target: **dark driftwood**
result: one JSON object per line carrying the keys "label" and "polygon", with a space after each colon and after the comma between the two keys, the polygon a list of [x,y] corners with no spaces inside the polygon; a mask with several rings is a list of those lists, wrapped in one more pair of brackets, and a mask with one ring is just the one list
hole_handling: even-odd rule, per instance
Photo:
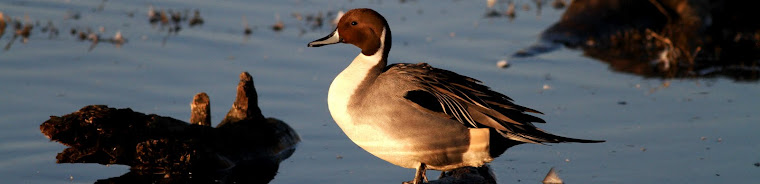
{"label": "dark driftwood", "polygon": [[613,70],[649,77],[674,78],[714,77],[720,76],[742,81],[756,81],[760,78],[760,22],[755,19],[760,16],[760,11],[756,10],[760,3],[756,1],[671,0],[574,0],[567,8],[561,19],[542,33],[540,43],[518,52],[513,55],[519,57],[532,56],[555,50],[562,45],[572,48],[580,48],[588,56],[609,64]]}
{"label": "dark driftwood", "polygon": [[221,125],[215,128],[210,126],[209,103],[208,97],[204,92],[196,95],[192,104],[192,124],[169,117],[135,112],[130,109],[116,109],[101,105],[90,105],[70,114],[61,117],[53,116],[40,126],[42,133],[52,140],[69,146],[56,156],[58,163],[85,163],[118,164],[131,166],[131,172],[119,177],[100,181],[98,183],[127,183],[151,181],[172,182],[196,182],[200,183],[223,182],[265,183],[270,181],[276,173],[280,162],[291,155],[300,139],[296,132],[285,123],[273,118],[263,118],[257,104],[256,93],[251,76],[243,71],[238,88],[238,95],[234,105]]}

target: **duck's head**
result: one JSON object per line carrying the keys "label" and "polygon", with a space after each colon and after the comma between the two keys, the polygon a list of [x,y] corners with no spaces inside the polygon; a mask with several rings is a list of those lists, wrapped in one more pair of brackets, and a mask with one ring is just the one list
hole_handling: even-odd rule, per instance
{"label": "duck's head", "polygon": [[358,47],[362,50],[361,53],[367,56],[371,56],[382,51],[384,56],[387,56],[387,53],[390,49],[391,42],[390,29],[387,22],[383,16],[371,9],[352,9],[343,15],[340,19],[335,30],[330,34],[323,38],[313,41],[308,44],[308,47],[318,47],[338,43],[347,43],[352,44]]}

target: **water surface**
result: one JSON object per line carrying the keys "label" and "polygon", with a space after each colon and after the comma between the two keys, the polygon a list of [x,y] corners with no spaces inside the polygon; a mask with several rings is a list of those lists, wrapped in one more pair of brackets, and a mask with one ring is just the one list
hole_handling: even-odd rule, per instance
{"label": "water surface", "polygon": [[[248,70],[254,78],[264,115],[278,118],[290,124],[304,140],[292,157],[281,164],[279,174],[271,183],[396,183],[412,179],[415,171],[398,167],[374,157],[352,143],[332,121],[326,106],[327,89],[333,77],[360,51],[349,44],[307,49],[305,44],[332,31],[329,24],[313,30],[308,22],[297,20],[292,14],[310,15],[362,7],[372,8],[383,14],[390,23],[394,36],[390,62],[424,62],[479,79],[497,91],[503,92],[521,104],[544,112],[547,123],[538,126],[556,134],[582,138],[608,140],[600,144],[523,145],[512,148],[491,163],[500,183],[539,183],[550,167],[556,167],[561,177],[568,183],[738,183],[755,181],[760,168],[752,164],[760,162],[760,129],[758,111],[760,88],[757,83],[735,82],[725,78],[702,79],[651,79],[610,71],[607,64],[585,57],[577,50],[564,49],[536,57],[512,59],[509,55],[534,43],[542,30],[558,20],[563,11],[544,6],[539,15],[533,1],[516,1],[519,7],[528,3],[530,10],[519,9],[513,21],[503,17],[485,18],[486,5],[485,1],[310,1],[142,1],[117,2],[40,0],[40,1],[0,1],[0,10],[8,17],[28,18],[30,22],[39,22],[27,43],[15,42],[9,50],[0,51],[0,175],[6,183],[91,183],[97,180],[118,176],[128,171],[126,166],[106,166],[94,164],[55,164],[55,155],[65,147],[50,141],[39,133],[38,125],[52,115],[64,115],[90,104],[103,104],[187,120],[192,95],[206,91],[211,98],[212,121],[219,122],[232,104],[239,73]],[[169,35],[166,28],[148,23],[147,11],[150,4],[157,9],[190,10],[199,9],[206,23],[198,27],[184,27],[176,34]],[[71,28],[97,30],[104,27],[103,37],[109,37],[119,30],[129,41],[120,47],[101,42],[89,52],[90,42],[80,41],[68,33]],[[61,31],[57,37],[50,37],[39,29],[49,20]],[[285,28],[278,32],[270,29],[277,17],[284,22]],[[243,35],[243,17],[254,30],[250,36]],[[496,68],[496,62],[507,58],[512,66],[506,69]],[[5,45],[11,38],[9,29],[0,40]],[[64,18],[75,13],[81,14],[79,19]]]}

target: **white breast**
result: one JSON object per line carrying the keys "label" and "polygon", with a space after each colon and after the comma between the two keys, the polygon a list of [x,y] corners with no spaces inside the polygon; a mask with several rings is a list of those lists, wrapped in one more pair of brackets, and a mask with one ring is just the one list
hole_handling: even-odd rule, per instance
{"label": "white breast", "polygon": [[383,57],[384,42],[385,34],[385,29],[381,36],[381,46],[376,53],[371,56],[367,56],[361,53],[353,60],[349,66],[345,69],[335,78],[330,86],[328,93],[328,108],[333,118],[340,127],[348,134],[347,128],[351,129],[353,125],[350,115],[347,108],[351,97],[356,93],[361,82],[366,78],[372,68],[376,65],[380,63]]}
{"label": "white breast", "polygon": [[[368,77],[370,70],[381,62],[383,56],[384,43],[378,50],[373,56],[367,56],[361,53],[352,61],[350,65],[339,74],[333,81],[329,89],[328,96],[328,107],[331,114],[336,123],[353,142],[372,154],[382,159],[403,167],[412,168],[419,164],[409,159],[405,159],[410,153],[402,151],[408,148],[408,143],[391,139],[392,136],[385,135],[385,131],[381,130],[376,126],[372,126],[373,123],[383,123],[381,122],[358,122],[368,118],[362,118],[352,117],[348,108],[351,98],[357,91],[364,79]],[[385,31],[382,32],[381,39],[381,44],[384,42]]]}

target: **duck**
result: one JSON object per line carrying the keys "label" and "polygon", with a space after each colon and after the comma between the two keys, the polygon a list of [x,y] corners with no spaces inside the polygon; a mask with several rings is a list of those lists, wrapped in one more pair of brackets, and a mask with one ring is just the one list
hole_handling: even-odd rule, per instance
{"label": "duck", "polygon": [[478,167],[487,164],[505,152],[507,148],[524,143],[532,143],[536,144],[574,142],[579,143],[596,143],[605,141],[579,139],[560,136],[549,133],[537,127],[532,123],[546,123],[543,119],[530,114],[543,114],[536,110],[516,104],[510,97],[492,90],[480,81],[448,70],[436,68],[426,63],[397,63],[388,65],[388,58],[392,43],[391,30],[387,21],[382,15],[372,9],[361,8],[349,10],[341,17],[334,31],[324,37],[308,43],[307,47],[317,47],[340,43],[352,44],[362,50],[344,70],[337,75],[330,85],[327,98],[329,112],[336,123],[352,142],[376,157],[401,167],[416,169],[415,178],[408,183],[423,183],[428,181],[425,174],[428,169],[446,171],[464,167]]}

